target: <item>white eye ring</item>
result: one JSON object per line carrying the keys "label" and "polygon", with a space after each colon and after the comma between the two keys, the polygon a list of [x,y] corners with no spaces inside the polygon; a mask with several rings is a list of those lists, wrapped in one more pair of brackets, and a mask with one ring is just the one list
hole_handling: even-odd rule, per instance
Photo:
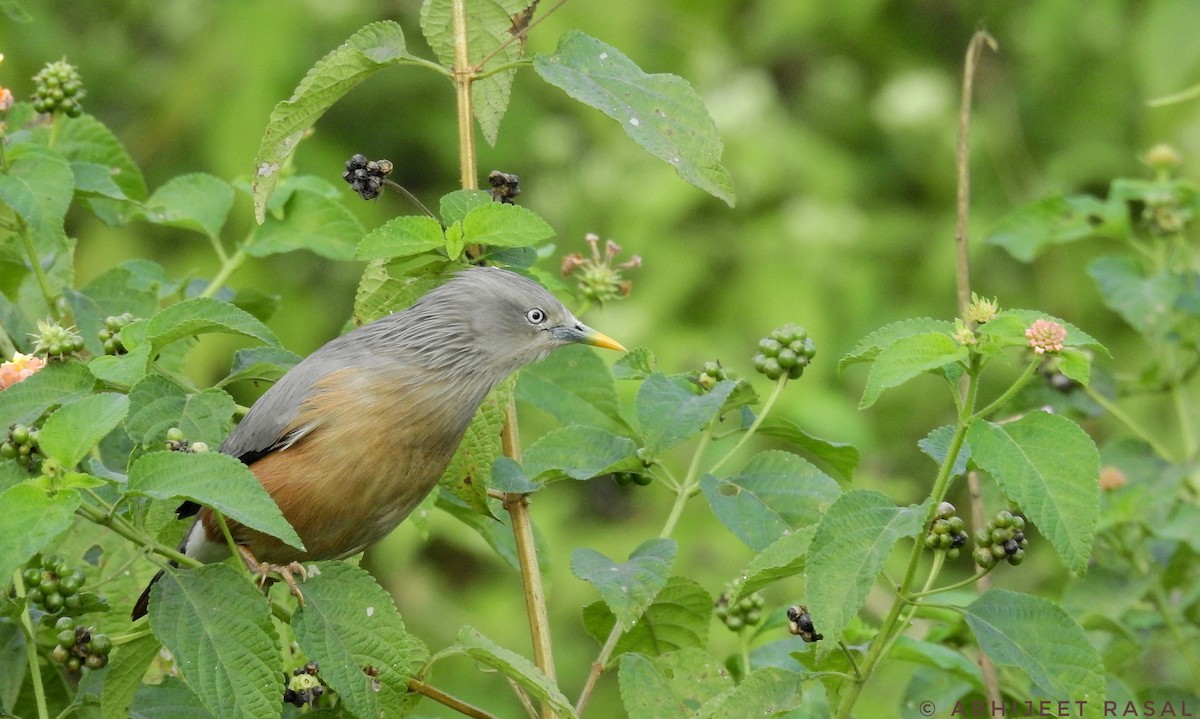
{"label": "white eye ring", "polygon": [[546,319],[546,314],[541,308],[534,308],[527,311],[526,318],[530,323],[535,325],[542,324]]}

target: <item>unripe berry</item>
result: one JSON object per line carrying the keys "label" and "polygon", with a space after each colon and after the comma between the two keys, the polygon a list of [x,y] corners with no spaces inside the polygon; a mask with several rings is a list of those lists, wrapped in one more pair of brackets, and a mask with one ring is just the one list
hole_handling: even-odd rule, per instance
{"label": "unripe berry", "polygon": [[57,592],[45,595],[43,605],[48,613],[54,613],[62,609],[64,605],[64,599],[63,595]]}
{"label": "unripe berry", "polygon": [[950,502],[943,501],[938,506],[936,516],[942,519],[948,519],[955,515],[956,509]]}
{"label": "unripe berry", "polygon": [[66,661],[66,667],[67,671],[72,673],[79,672],[82,666],[81,660],[78,657],[72,656]]}
{"label": "unripe berry", "polygon": [[75,622],[71,617],[63,616],[57,620],[54,626],[55,630],[61,632],[67,630],[74,632]]}
{"label": "unripe berry", "polygon": [[951,526],[948,520],[944,519],[938,519],[933,523],[932,530],[933,534],[943,535],[949,533],[951,530]]}
{"label": "unripe berry", "polygon": [[112,648],[112,641],[107,635],[101,634],[94,634],[88,648],[92,653],[103,656],[107,656],[110,652]]}
{"label": "unripe berry", "polygon": [[56,645],[52,651],[52,658],[57,662],[63,664],[67,663],[71,656],[69,649],[69,647],[61,645]]}
{"label": "unripe berry", "polygon": [[1025,555],[1024,550],[1018,548],[1015,552],[1008,556],[1007,560],[1012,566],[1016,566],[1022,563]]}
{"label": "unripe berry", "polygon": [[1007,528],[1013,525],[1014,516],[1006,510],[1001,510],[996,516],[994,523],[996,527]]}
{"label": "unripe berry", "polygon": [[107,657],[101,655],[89,654],[85,660],[85,664],[89,669],[96,670],[101,669],[107,665]]}
{"label": "unripe berry", "polygon": [[992,552],[988,548],[980,547],[973,552],[973,559],[977,565],[984,569],[989,569],[995,566],[996,560]]}

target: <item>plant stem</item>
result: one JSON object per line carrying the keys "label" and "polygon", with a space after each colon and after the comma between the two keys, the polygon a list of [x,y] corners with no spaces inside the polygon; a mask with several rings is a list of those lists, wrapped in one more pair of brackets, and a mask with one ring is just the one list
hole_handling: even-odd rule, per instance
{"label": "plant stem", "polygon": [[[33,686],[38,715],[39,719],[49,719],[48,709],[41,674],[34,631],[27,608],[20,611],[20,623],[25,636],[25,642],[31,682]],[[16,594],[18,600],[23,600],[26,593],[22,573],[22,569],[18,568],[14,573],[13,583]]]}
{"label": "plant stem", "polygon": [[575,706],[576,717],[582,717],[591,695],[611,656],[622,633],[619,621],[611,631],[592,666]]}
{"label": "plant stem", "polygon": [[473,118],[471,88],[474,76],[474,69],[470,61],[466,17],[465,0],[451,0],[452,27],[454,36],[455,59],[453,70],[453,79],[456,91],[457,121],[460,156],[460,181],[463,189],[477,189],[476,151],[473,129]]}
{"label": "plant stem", "polygon": [[788,381],[786,372],[778,378],[772,392],[764,403],[761,410],[752,423],[734,447],[722,457],[709,469],[709,473],[714,473],[741,448],[759,428],[781,394]]}
{"label": "plant stem", "polygon": [[414,678],[410,678],[407,684],[409,690],[434,700],[472,719],[496,719],[495,716]]}
{"label": "plant stem", "polygon": [[247,256],[243,248],[240,245],[234,254],[223,259],[222,264],[217,273],[201,293],[200,297],[213,297],[218,293],[232,273],[242,265]]}
{"label": "plant stem", "polygon": [[1036,354],[1033,360],[1019,377],[998,397],[984,408],[974,413],[972,419],[985,418],[1005,404],[1025,385],[1032,376],[1041,362],[1042,356]]}
{"label": "plant stem", "polygon": [[863,676],[855,659],[853,654],[843,641],[839,640],[838,644],[844,653],[856,677],[860,678]]}
{"label": "plant stem", "polygon": [[1085,386],[1084,390],[1090,398],[1098,404],[1114,418],[1124,425],[1140,439],[1148,444],[1155,453],[1168,462],[1175,464],[1179,463],[1178,458],[1151,435],[1143,429],[1113,402],[1090,386]]}
{"label": "plant stem", "polygon": [[31,267],[43,296],[53,316],[57,319],[62,319],[58,305],[58,297],[54,292],[31,239],[28,226],[21,216],[17,214],[16,218],[17,226],[17,233],[20,237],[24,248],[30,260]]}
{"label": "plant stem", "polygon": [[114,515],[110,515],[94,508],[87,504],[83,504],[75,511],[78,515],[92,522],[106,527],[126,539],[138,545],[149,549],[159,555],[174,561],[181,566],[192,567],[198,567],[203,564],[195,559],[165,545],[160,544],[137,530],[121,517]]}

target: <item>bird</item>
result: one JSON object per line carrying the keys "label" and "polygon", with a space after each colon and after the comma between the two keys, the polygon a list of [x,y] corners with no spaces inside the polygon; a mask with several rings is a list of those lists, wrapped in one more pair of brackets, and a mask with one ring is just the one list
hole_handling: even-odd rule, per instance
{"label": "bird", "polygon": [[[542,360],[559,347],[578,343],[626,352],[620,343],[582,323],[546,289],[532,279],[502,268],[478,266],[459,271],[407,308],[364,325],[328,342],[289,370],[255,402],[218,450],[246,463],[303,541],[304,551],[226,518],[227,527],[244,560],[258,571],[276,570],[297,590],[288,568],[304,561],[345,558],[361,552],[397,527],[436,485],[449,464],[471,420],[490,391],[521,367]],[[195,516],[178,551],[203,563],[220,562],[231,554],[213,510],[189,501],[179,506],[179,517]],[[137,601],[131,614],[134,621],[147,613],[151,588],[165,573],[160,569]]]}

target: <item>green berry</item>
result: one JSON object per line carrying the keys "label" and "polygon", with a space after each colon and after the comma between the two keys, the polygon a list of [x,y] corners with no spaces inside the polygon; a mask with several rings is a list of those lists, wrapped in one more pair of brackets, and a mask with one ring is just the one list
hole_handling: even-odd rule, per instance
{"label": "green berry", "polygon": [[956,509],[954,505],[948,502],[944,501],[938,505],[936,516],[941,519],[949,519],[955,515]]}
{"label": "green berry", "polygon": [[27,590],[26,596],[29,602],[35,605],[42,605],[44,601],[44,596],[37,587]]}
{"label": "green berry", "polygon": [[28,444],[30,436],[30,429],[22,425],[14,425],[10,433],[10,437],[13,442],[17,444]]}
{"label": "green berry", "polygon": [[109,654],[112,648],[112,642],[110,638],[103,634],[94,634],[89,645],[89,650],[94,654],[105,656]]}
{"label": "green berry", "polygon": [[745,621],[747,625],[756,625],[760,622],[762,617],[760,611],[756,609],[748,611],[745,615]]}
{"label": "green berry", "polygon": [[925,547],[931,549],[936,549],[939,544],[939,535],[930,533],[925,536],[924,545]]}
{"label": "green berry", "polygon": [[975,531],[974,539],[976,544],[981,547],[985,547],[991,545],[991,531],[985,528],[980,528]]}
{"label": "green berry", "polygon": [[64,607],[68,610],[73,611],[79,609],[82,605],[81,595],[79,593],[64,597]]}
{"label": "green berry", "polygon": [[181,442],[184,438],[184,433],[177,427],[172,427],[166,431],[166,440],[170,442]]}
{"label": "green berry", "polygon": [[17,457],[19,453],[17,446],[12,441],[5,441],[0,444],[0,457],[8,459],[13,459]]}
{"label": "green berry", "polygon": [[758,347],[760,352],[768,358],[772,358],[777,357],[782,348],[781,342],[771,338],[765,338],[760,341]]}
{"label": "green berry", "polygon": [[633,474],[633,481],[635,485],[642,486],[647,486],[652,483],[652,476],[648,474]]}
{"label": "green berry", "polygon": [[948,520],[942,519],[936,519],[932,527],[932,533],[940,535],[945,535],[951,531],[951,526]]}
{"label": "green berry", "polygon": [[763,364],[764,367],[763,372],[769,379],[776,380],[782,375],[783,369],[777,359],[773,357],[768,357]]}
{"label": "green berry", "polygon": [[67,660],[66,665],[67,671],[72,673],[79,672],[82,666],[82,662],[78,657],[72,656]]}
{"label": "green berry", "polygon": [[741,630],[744,626],[744,619],[739,615],[729,614],[724,620],[726,625],[730,630],[737,631]]}
{"label": "green berry", "polygon": [[60,644],[61,645],[56,645],[52,651],[52,658],[57,662],[61,664],[67,663],[71,659],[71,655],[69,648]]}
{"label": "green berry", "polygon": [[1012,521],[1011,526],[1015,531],[1020,532],[1024,530],[1026,525],[1026,521],[1024,517],[1019,515],[1012,515]]}
{"label": "green berry", "polygon": [[59,618],[56,622],[54,627],[56,631],[63,632],[61,631],[69,630],[74,631],[75,623],[71,617],[64,616]]}
{"label": "green berry", "polygon": [[60,631],[57,635],[57,642],[60,647],[70,648],[76,645],[76,634],[74,629]]}
{"label": "green berry", "polygon": [[945,521],[948,521],[952,532],[957,533],[962,533],[965,529],[965,522],[961,517],[955,516],[951,516]]}
{"label": "green berry", "polygon": [[26,568],[22,574],[22,578],[26,584],[32,587],[39,585],[42,579],[42,571],[37,568]]}
{"label": "green berry", "polygon": [[1022,563],[1025,555],[1024,550],[1019,549],[1012,554],[1007,557],[1007,561],[1013,566],[1016,566]]}
{"label": "green berry", "polygon": [[777,356],[777,360],[782,368],[786,369],[790,369],[796,366],[799,359],[794,351],[784,347]]}
{"label": "green berry", "polygon": [[209,450],[209,446],[204,442],[200,441],[196,441],[191,443],[190,447],[192,452],[197,453],[207,453]]}
{"label": "green berry", "polygon": [[58,585],[58,591],[65,597],[73,596],[79,589],[82,583],[78,577],[73,574],[59,580]]}
{"label": "green berry", "polygon": [[43,595],[49,595],[59,591],[59,585],[57,579],[43,575],[42,579],[38,585],[38,589],[41,591]]}
{"label": "green berry", "polygon": [[982,568],[989,569],[995,566],[996,559],[990,550],[985,548],[979,548],[974,551],[972,556],[976,564]]}
{"label": "green berry", "polygon": [[995,544],[990,547],[990,551],[997,560],[1005,558],[1008,555],[1002,544]]}
{"label": "green berry", "polygon": [[43,605],[47,612],[54,613],[62,609],[64,605],[64,599],[63,595],[57,592],[46,594],[43,601]]}
{"label": "green berry", "polygon": [[85,664],[89,669],[96,670],[103,668],[107,665],[107,657],[100,655],[91,654],[86,657],[84,665]]}
{"label": "green berry", "polygon": [[957,559],[960,555],[960,549],[956,547],[948,550],[947,554],[947,558],[952,559]]}
{"label": "green berry", "polygon": [[950,549],[953,545],[953,539],[951,535],[947,534],[938,535],[938,548],[942,550]]}
{"label": "green berry", "polygon": [[997,545],[1002,545],[1011,536],[1009,532],[1003,529],[998,528],[991,531],[991,543]]}
{"label": "green berry", "polygon": [[997,528],[1007,528],[1012,526],[1014,517],[1011,513],[1006,510],[1001,510],[996,516],[994,523]]}

